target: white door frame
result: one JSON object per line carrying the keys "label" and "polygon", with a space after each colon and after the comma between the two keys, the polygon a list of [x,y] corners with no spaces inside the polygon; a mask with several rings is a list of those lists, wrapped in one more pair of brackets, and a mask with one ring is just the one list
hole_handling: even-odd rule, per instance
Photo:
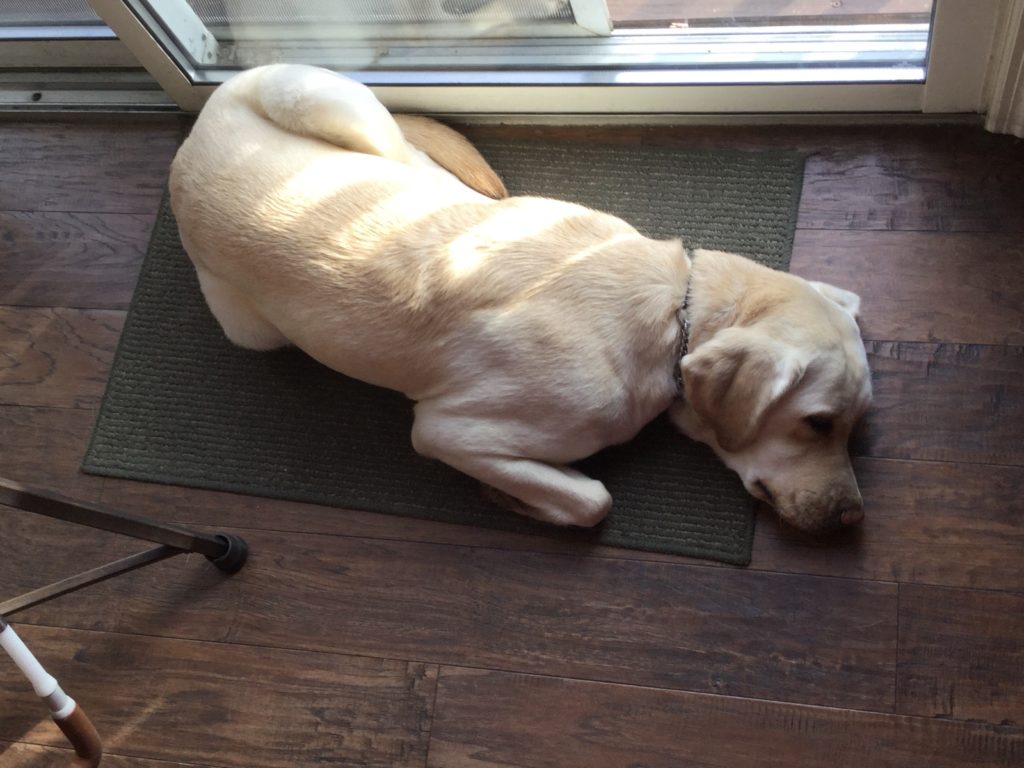
{"label": "white door frame", "polygon": [[986,78],[998,24],[1005,10],[1008,0],[936,0],[929,56],[928,75],[922,99],[922,110],[927,113],[972,112],[984,112]]}
{"label": "white door frame", "polygon": [[993,48],[985,101],[987,110],[986,129],[996,133],[1009,133],[1024,138],[1024,0],[1010,0],[1000,23],[997,39]]}

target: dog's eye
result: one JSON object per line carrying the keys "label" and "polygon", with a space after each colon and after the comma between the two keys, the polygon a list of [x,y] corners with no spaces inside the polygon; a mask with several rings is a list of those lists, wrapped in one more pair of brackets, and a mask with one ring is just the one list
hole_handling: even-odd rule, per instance
{"label": "dog's eye", "polygon": [[820,436],[828,436],[833,431],[834,421],[830,416],[816,415],[805,417],[805,422],[814,432]]}

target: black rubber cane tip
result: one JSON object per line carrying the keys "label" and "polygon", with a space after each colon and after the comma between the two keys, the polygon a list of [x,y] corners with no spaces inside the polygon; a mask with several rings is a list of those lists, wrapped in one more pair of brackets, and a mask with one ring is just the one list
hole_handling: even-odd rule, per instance
{"label": "black rubber cane tip", "polygon": [[246,562],[248,553],[248,546],[244,539],[234,534],[216,534],[216,538],[226,545],[225,551],[218,557],[209,559],[218,569],[227,574],[233,574],[239,571]]}

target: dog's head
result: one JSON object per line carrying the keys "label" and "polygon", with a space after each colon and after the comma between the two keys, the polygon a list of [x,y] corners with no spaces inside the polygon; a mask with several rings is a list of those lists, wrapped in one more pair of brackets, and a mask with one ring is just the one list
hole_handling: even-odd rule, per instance
{"label": "dog's head", "polygon": [[[870,403],[871,389],[867,359],[856,320],[860,299],[854,294],[823,283],[815,283],[739,260],[738,264],[714,264],[702,280],[694,276],[696,308],[708,329],[681,363],[684,395],[672,408],[672,418],[685,434],[710,445],[724,462],[740,476],[749,493],[773,506],[784,520],[803,530],[820,531],[860,521],[864,508],[846,447],[851,430]],[[724,281],[715,277],[722,269],[733,269]],[[708,259],[728,256],[710,253]]]}

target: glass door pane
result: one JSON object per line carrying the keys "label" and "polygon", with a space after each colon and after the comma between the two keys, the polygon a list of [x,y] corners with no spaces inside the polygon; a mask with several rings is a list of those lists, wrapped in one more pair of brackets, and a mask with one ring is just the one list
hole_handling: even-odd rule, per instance
{"label": "glass door pane", "polygon": [[709,2],[705,0],[608,0],[608,7],[616,28],[680,28],[767,25],[842,25],[929,23],[933,10],[933,0],[721,0]]}
{"label": "glass door pane", "polygon": [[684,84],[846,82],[920,83],[924,80],[931,0],[638,0],[531,0],[91,0],[99,8],[123,4],[161,35],[160,41],[193,83],[218,83],[235,70],[280,61],[310,63],[341,71],[376,74],[363,79],[374,84],[552,84],[569,82],[577,84]]}
{"label": "glass door pane", "polygon": [[388,38],[414,38],[508,36],[529,32],[533,34],[567,34],[578,24],[573,3],[568,0],[278,0],[187,0],[202,23],[216,33],[222,42],[250,39],[279,39],[335,36],[341,38],[377,37]]}
{"label": "glass door pane", "polygon": [[[371,71],[475,68],[479,62],[461,63],[465,43],[525,42],[609,36],[612,26],[603,0],[122,0],[149,28],[158,28],[167,49],[194,82],[219,82],[224,71],[283,61],[308,63],[346,71]],[[109,0],[91,0],[99,8],[119,5]]]}
{"label": "glass door pane", "polygon": [[[468,40],[525,39],[608,35],[612,28],[603,0],[187,0],[190,9],[216,42],[216,60],[194,62],[201,68],[237,68],[285,60],[312,63],[350,71],[394,68],[395,50],[426,44],[433,50],[447,52],[447,66],[457,68],[457,45]],[[403,59],[399,67],[408,68],[411,64]]]}
{"label": "glass door pane", "polygon": [[50,27],[65,26],[104,25],[86,0],[18,0],[0,3],[0,28],[23,27]]}

